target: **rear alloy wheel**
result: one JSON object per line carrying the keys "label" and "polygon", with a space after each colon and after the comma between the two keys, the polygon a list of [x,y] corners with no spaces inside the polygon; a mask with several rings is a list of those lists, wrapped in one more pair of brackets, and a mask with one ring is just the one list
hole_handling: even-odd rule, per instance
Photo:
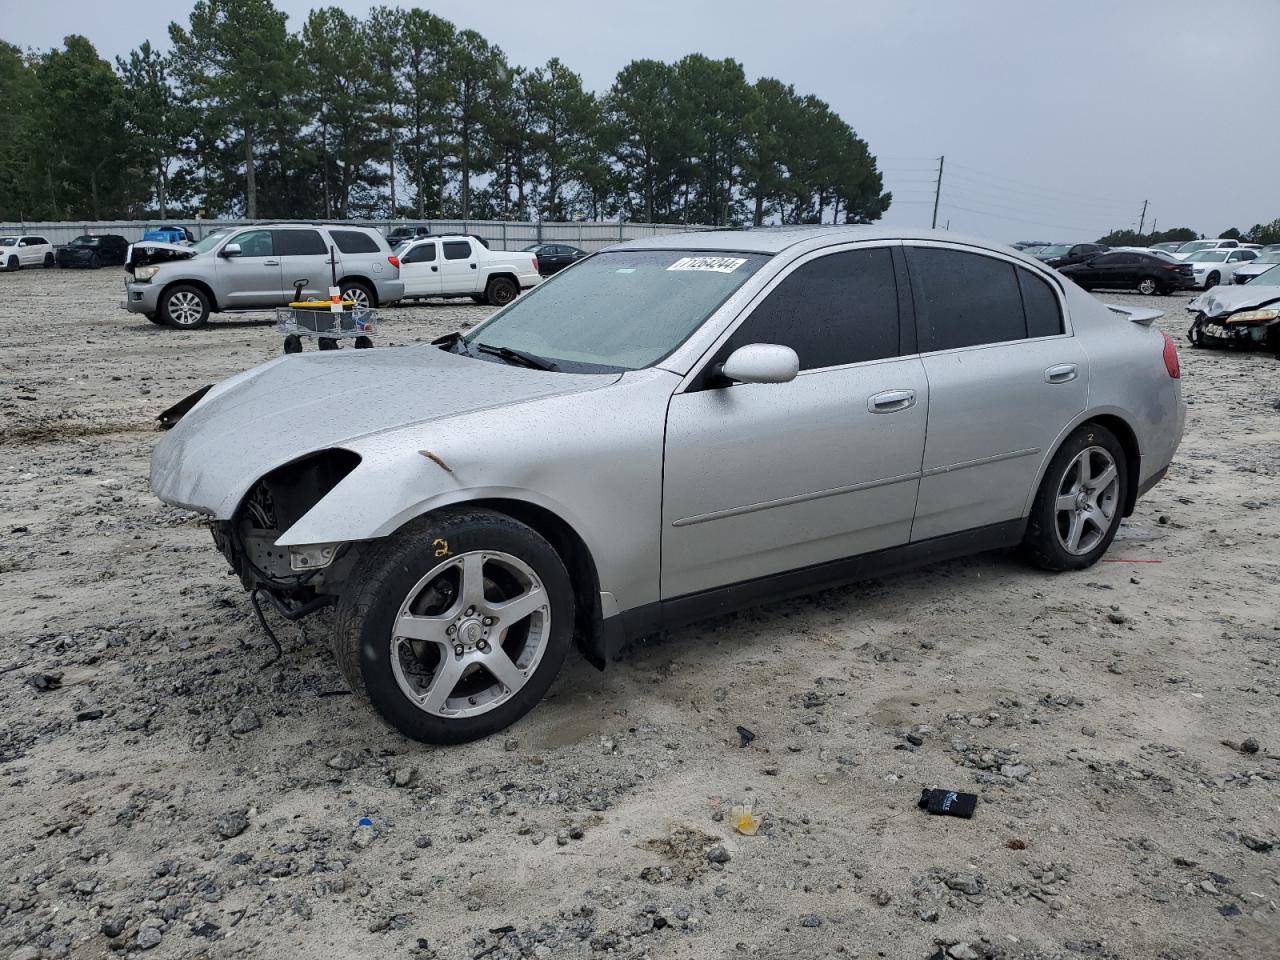
{"label": "rear alloy wheel", "polygon": [[489,304],[499,307],[509,304],[518,294],[518,289],[515,283],[507,277],[496,277],[491,280],[488,286],[486,294]]}
{"label": "rear alloy wheel", "polygon": [[1119,527],[1128,479],[1123,447],[1111,432],[1100,425],[1089,423],[1074,430],[1051,461],[1032,507],[1024,544],[1032,562],[1045,569],[1055,571],[1084,569],[1094,564],[1111,543]]}
{"label": "rear alloy wheel", "polygon": [[1154,279],[1148,277],[1141,280],[1138,285],[1138,290],[1141,294],[1150,296],[1156,294],[1159,290],[1159,285]]}
{"label": "rear alloy wheel", "polygon": [[1206,279],[1205,289],[1209,289],[1219,284],[1220,280],[1220,274],[1216,271],[1210,273]]}
{"label": "rear alloy wheel", "polygon": [[159,313],[167,325],[180,329],[194,329],[206,325],[210,311],[210,306],[207,296],[197,286],[179,285],[168,290],[161,297]]}
{"label": "rear alloy wheel", "polygon": [[529,527],[502,514],[485,510],[466,510],[429,516],[362,552],[357,570],[338,606],[333,644],[336,658],[352,689],[402,734],[420,741],[439,744],[466,742],[495,733],[519,719],[541,700],[559,671],[571,645],[574,615],[573,591],[563,563],[549,543]]}
{"label": "rear alloy wheel", "polygon": [[353,305],[352,309],[356,311],[367,311],[376,305],[376,300],[372,290],[363,283],[355,281],[348,281],[343,284],[340,292],[343,300],[350,300]]}

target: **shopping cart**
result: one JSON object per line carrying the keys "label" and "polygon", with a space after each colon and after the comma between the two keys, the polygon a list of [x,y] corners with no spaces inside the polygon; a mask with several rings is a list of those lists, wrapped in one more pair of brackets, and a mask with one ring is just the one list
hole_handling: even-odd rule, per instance
{"label": "shopping cart", "polygon": [[284,335],[284,352],[289,355],[303,350],[303,337],[317,338],[319,350],[340,349],[340,340],[351,339],[355,349],[367,349],[373,346],[372,337],[378,335],[378,315],[375,309],[359,306],[353,300],[342,298],[337,294],[336,259],[335,252],[331,248],[329,261],[332,275],[331,299],[303,299],[302,291],[310,284],[310,279],[301,279],[294,282],[294,299],[287,306],[276,309],[276,325],[279,332]]}

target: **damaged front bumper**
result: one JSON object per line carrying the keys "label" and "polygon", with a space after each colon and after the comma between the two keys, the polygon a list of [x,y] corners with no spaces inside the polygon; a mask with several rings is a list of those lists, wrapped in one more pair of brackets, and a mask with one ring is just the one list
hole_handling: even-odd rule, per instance
{"label": "damaged front bumper", "polygon": [[1193,345],[1203,347],[1264,347],[1280,354],[1280,287],[1253,288],[1249,287],[1219,287],[1190,302],[1186,309],[1194,316],[1186,336]]}

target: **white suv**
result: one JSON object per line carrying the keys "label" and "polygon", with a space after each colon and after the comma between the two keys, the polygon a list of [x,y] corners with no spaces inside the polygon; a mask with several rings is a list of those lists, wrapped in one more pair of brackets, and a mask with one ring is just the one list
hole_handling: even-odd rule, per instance
{"label": "white suv", "polygon": [[25,267],[39,266],[54,267],[54,254],[53,245],[43,236],[29,235],[11,236],[0,236],[0,267],[7,271],[15,271]]}

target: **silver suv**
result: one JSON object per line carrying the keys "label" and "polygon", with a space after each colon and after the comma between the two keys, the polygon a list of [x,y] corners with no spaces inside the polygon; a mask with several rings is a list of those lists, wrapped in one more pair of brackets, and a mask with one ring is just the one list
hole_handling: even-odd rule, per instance
{"label": "silver suv", "polygon": [[159,243],[132,244],[126,262],[126,298],[121,307],[144,315],[153,322],[187,330],[205,325],[211,312],[270,309],[290,302],[300,282],[303,296],[325,296],[334,276],[344,297],[368,308],[393,302],[403,297],[404,287],[399,275],[399,261],[379,232],[369,228],[347,225],[280,224],[251,226],[212,234],[193,246]]}

